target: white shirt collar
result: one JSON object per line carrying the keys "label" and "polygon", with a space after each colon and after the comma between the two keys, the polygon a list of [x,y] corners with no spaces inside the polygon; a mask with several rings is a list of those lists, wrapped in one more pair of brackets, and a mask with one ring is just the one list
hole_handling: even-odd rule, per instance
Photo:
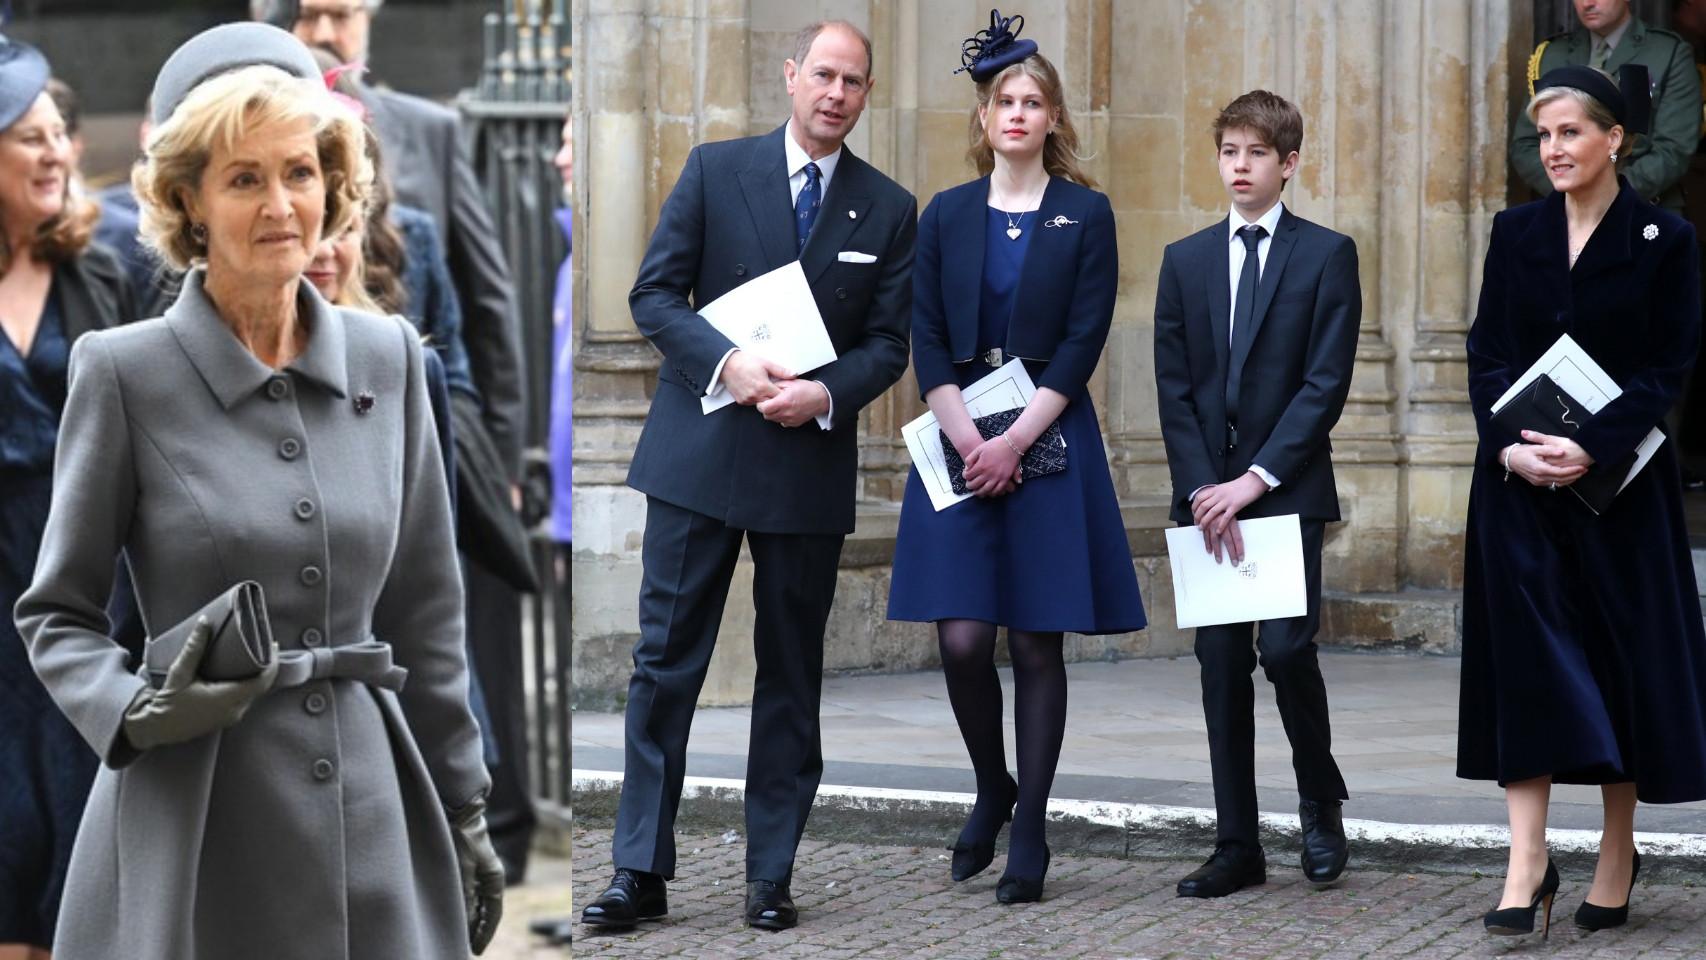
{"label": "white shirt collar", "polygon": [[838,146],[836,150],[825,156],[813,161],[795,138],[795,126],[790,116],[784,135],[784,143],[788,177],[791,179],[800,173],[808,163],[815,162],[819,169],[822,189],[827,193],[827,187],[842,154],[842,147]]}
{"label": "white shirt collar", "polygon": [[[1283,199],[1277,202],[1253,224],[1263,227],[1266,231],[1266,235],[1269,239],[1275,234],[1278,222],[1284,209]],[[1228,243],[1239,242],[1238,231],[1248,224],[1241,213],[1235,208],[1230,208],[1228,225]]]}

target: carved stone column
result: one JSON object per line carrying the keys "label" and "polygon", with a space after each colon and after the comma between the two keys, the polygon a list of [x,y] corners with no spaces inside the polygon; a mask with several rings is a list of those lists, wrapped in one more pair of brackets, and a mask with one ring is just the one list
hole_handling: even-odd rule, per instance
{"label": "carved stone column", "polygon": [[582,705],[594,706],[624,686],[630,649],[636,637],[640,539],[644,526],[645,498],[625,486],[625,475],[649,404],[659,357],[634,327],[626,299],[661,207],[694,144],[742,135],[747,128],[748,48],[748,0],[588,0],[574,5],[574,28],[581,65],[575,106],[580,166],[578,209],[585,227],[576,240],[584,279],[575,362],[575,378],[573,668],[577,691],[601,691]]}

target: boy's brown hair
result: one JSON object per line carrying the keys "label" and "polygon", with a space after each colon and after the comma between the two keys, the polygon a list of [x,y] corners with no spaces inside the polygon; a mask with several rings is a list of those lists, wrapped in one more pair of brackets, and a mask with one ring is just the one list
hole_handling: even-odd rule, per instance
{"label": "boy's brown hair", "polygon": [[1212,129],[1216,146],[1220,146],[1225,130],[1243,128],[1255,131],[1262,140],[1276,149],[1282,161],[1291,154],[1300,150],[1303,137],[1303,120],[1296,106],[1276,94],[1263,90],[1254,90],[1237,97],[1226,106],[1215,119]]}

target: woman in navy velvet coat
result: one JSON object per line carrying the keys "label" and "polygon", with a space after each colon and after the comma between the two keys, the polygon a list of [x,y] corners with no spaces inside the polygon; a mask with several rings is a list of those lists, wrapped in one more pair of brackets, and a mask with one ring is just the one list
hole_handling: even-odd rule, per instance
{"label": "woman in navy velvet coat", "polygon": [[[1109,332],[1118,278],[1114,223],[1108,198],[1091,187],[1075,161],[1076,137],[1062,102],[1059,76],[1029,41],[1010,43],[1004,61],[973,68],[980,103],[973,115],[971,156],[984,177],[937,194],[921,216],[913,278],[913,359],[921,393],[966,464],[965,478],[975,498],[936,512],[916,470],[910,475],[900,518],[888,615],[890,619],[935,622],[949,696],[976,775],[978,801],[953,848],[952,877],[965,880],[988,866],[1003,822],[1013,819],[1006,870],[995,891],[1003,903],[1038,900],[1049,860],[1043,821],[1064,730],[1067,699],[1062,632],[1115,633],[1140,629],[1145,622],[1127,540],[1087,385]],[[1017,421],[1004,433],[985,439],[965,409],[960,391],[1013,357],[1022,357],[1038,390]],[[1018,780],[1008,776],[1003,738],[1002,691],[994,663],[997,627],[1006,626],[1014,676]],[[1020,481],[1020,457],[1054,421],[1067,444],[1065,471]]]}
{"label": "woman in navy velvet coat", "polygon": [[[1706,799],[1706,639],[1685,530],[1675,444],[1669,441],[1598,517],[1566,489],[1580,476],[1625,458],[1672,406],[1696,354],[1701,317],[1695,233],[1689,223],[1641,198],[1615,171],[1615,156],[1642,127],[1641,104],[1627,104],[1604,73],[1574,66],[1543,76],[1529,111],[1539,125],[1541,154],[1558,192],[1495,216],[1476,319],[1468,337],[1470,394],[1479,430],[1466,537],[1458,775],[1498,781],[1507,791],[1513,838],[1504,898],[1485,923],[1493,934],[1528,933],[1538,904],[1549,906],[1560,881],[1545,848],[1546,807],[1552,782],[1601,785],[1606,815],[1597,869],[1575,921],[1591,930],[1623,923],[1638,864],[1632,833],[1636,802],[1671,803]],[[1492,404],[1563,334],[1569,334],[1624,391],[1568,439],[1505,429],[1491,421]]]}

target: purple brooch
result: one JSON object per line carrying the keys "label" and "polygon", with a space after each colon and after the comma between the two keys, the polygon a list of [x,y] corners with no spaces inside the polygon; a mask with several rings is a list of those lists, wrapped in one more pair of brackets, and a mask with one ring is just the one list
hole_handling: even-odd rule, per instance
{"label": "purple brooch", "polygon": [[373,407],[375,400],[374,394],[368,391],[360,391],[354,399],[354,409],[358,415],[366,415]]}

